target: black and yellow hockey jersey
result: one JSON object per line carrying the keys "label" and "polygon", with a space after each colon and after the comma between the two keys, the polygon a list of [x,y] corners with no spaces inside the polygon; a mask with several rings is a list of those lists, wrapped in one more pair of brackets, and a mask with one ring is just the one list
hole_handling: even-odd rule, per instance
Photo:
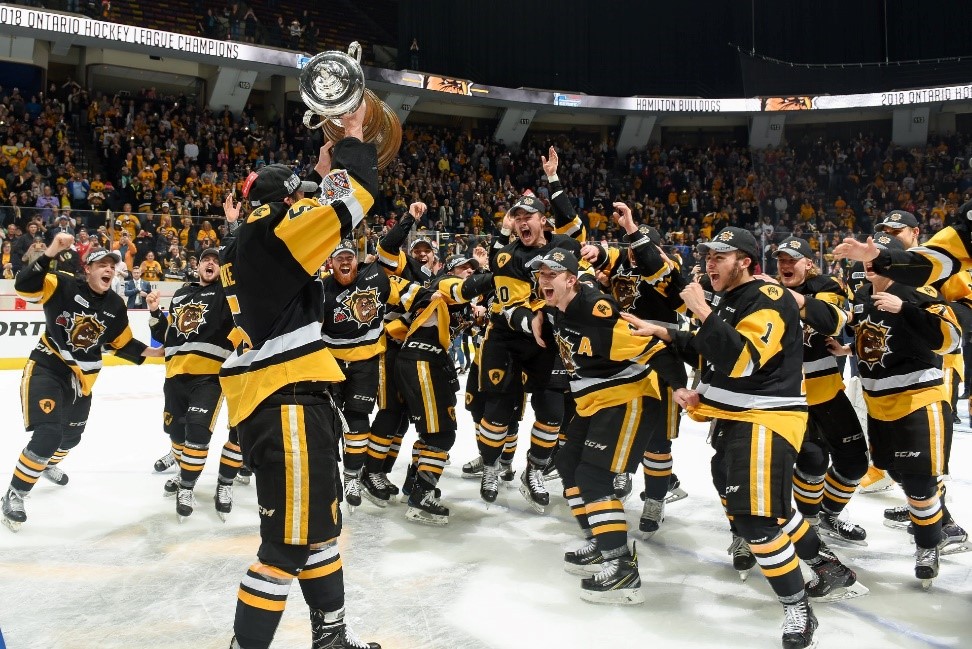
{"label": "black and yellow hockey jersey", "polygon": [[51,258],[42,255],[38,260],[22,269],[15,278],[15,290],[25,301],[43,304],[47,328],[29,357],[38,365],[69,377],[73,374],[82,395],[89,395],[102,367],[102,346],[107,345],[114,349],[119,357],[136,364],[141,364],[144,360],[141,354],[147,346],[134,338],[129,326],[127,307],[119,294],[109,290],[102,295],[92,291],[86,280],[67,273],[51,271]]}
{"label": "black and yellow hockey jersey", "polygon": [[611,292],[621,309],[649,322],[670,328],[677,328],[680,314],[686,310],[679,294],[686,284],[677,262],[665,259],[642,231],[629,235],[631,252],[634,256],[636,263],[632,264],[627,250],[612,247],[602,251],[593,265],[609,275]]}
{"label": "black and yellow hockey jersey", "polygon": [[803,323],[803,367],[807,405],[816,405],[830,400],[845,387],[843,383],[837,360],[826,347],[826,338],[839,335],[847,320],[846,290],[835,278],[827,275],[818,275],[807,279],[802,285],[791,289],[805,296],[805,306],[800,312]]}
{"label": "black and yellow hockey jersey", "polygon": [[316,199],[305,198],[289,206],[281,202],[260,206],[253,211],[226,247],[222,256],[221,278],[235,323],[245,340],[221,367],[220,380],[228,402],[230,426],[247,418],[260,403],[283,386],[298,382],[331,382],[344,380],[344,376],[321,336],[324,306],[318,274],[320,268],[343,238],[347,237],[372,207],[377,186],[377,157],[374,145],[362,143],[355,138],[344,138],[333,149],[334,164],[347,170],[334,170],[325,180],[334,195],[332,202],[322,203]]}
{"label": "black and yellow hockey jersey", "polygon": [[216,282],[205,286],[196,282],[187,284],[176,291],[171,300],[169,313],[165,314],[160,310],[150,313],[150,326],[153,338],[162,342],[165,349],[166,378],[182,375],[215,375],[219,373],[221,365],[236,347],[233,321],[222,285]]}
{"label": "black and yellow hockey jersey", "polygon": [[878,310],[873,303],[873,286],[864,286],[855,297],[852,325],[855,331],[855,348],[864,396],[870,417],[884,421],[898,420],[919,408],[948,398],[943,385],[942,355],[959,345],[960,331],[954,314],[938,291],[930,287],[913,288],[894,281],[885,291],[902,299],[904,303],[900,313]]}
{"label": "black and yellow hockey jersey", "polygon": [[935,285],[964,270],[972,270],[972,224],[968,221],[964,212],[972,210],[972,203],[967,203],[960,208],[959,218],[954,226],[946,227],[938,232],[922,245],[904,250],[882,250],[873,262],[874,271],[899,282],[913,286]]}
{"label": "black and yellow hockey jersey", "polygon": [[407,254],[402,248],[407,238],[414,220],[409,218],[400,221],[379,240],[377,249],[378,253],[378,261],[388,273],[402,277],[409,281],[418,283],[427,287],[433,279],[433,274],[430,268]]}
{"label": "black and yellow hockey jersey", "polygon": [[688,410],[694,419],[719,418],[760,424],[784,438],[797,450],[801,446],[807,423],[807,403],[802,389],[803,334],[798,307],[789,292],[780,285],[754,279],[713,298],[713,311],[695,332],[672,332],[677,345],[684,354],[699,354],[707,362],[699,386],[700,406]]}
{"label": "black and yellow hockey jersey", "polygon": [[433,296],[417,282],[410,282],[401,277],[389,276],[377,261],[359,266],[356,279],[350,286],[344,287],[330,274],[322,278],[324,319],[322,330],[324,342],[335,358],[347,361],[357,361],[371,358],[385,351],[387,342],[383,332],[387,306],[396,306],[409,311],[420,301],[428,302]]}
{"label": "black and yellow hockey jersey", "polygon": [[656,369],[674,390],[685,386],[686,378],[684,364],[658,339],[633,335],[627,322],[620,318],[621,310],[614,299],[591,286],[578,283],[578,292],[563,311],[551,308],[545,309],[546,318],[552,323],[560,357],[569,376],[571,393],[575,400],[578,414],[589,417],[599,410],[628,402],[640,396],[660,398],[651,376],[651,369]]}
{"label": "black and yellow hockey jersey", "polygon": [[[406,343],[403,351],[410,349],[423,351],[433,354],[444,354],[456,337],[473,324],[468,309],[468,302],[492,288],[492,275],[488,273],[472,274],[464,280],[451,274],[441,274],[431,283],[429,290],[436,290],[436,298],[413,318],[408,318],[409,326]],[[421,346],[408,346],[409,341],[422,343]]]}

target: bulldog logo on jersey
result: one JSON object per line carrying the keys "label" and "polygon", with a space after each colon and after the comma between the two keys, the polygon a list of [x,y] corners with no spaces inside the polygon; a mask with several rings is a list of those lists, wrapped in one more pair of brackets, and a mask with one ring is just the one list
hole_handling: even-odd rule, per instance
{"label": "bulldog logo on jersey", "polygon": [[804,333],[804,345],[807,347],[812,347],[812,342],[813,336],[817,333],[813,328],[806,324],[804,324],[803,335]]}
{"label": "bulldog logo on jersey", "polygon": [[567,372],[572,375],[576,373],[576,365],[573,359],[573,346],[569,341],[558,334],[554,334],[558,347],[559,354],[564,367]]}
{"label": "bulldog logo on jersey", "polygon": [[497,267],[501,268],[505,266],[511,258],[511,254],[503,252],[498,255],[496,259],[496,263]]}
{"label": "bulldog logo on jersey", "polygon": [[174,320],[176,329],[179,335],[188,338],[190,334],[198,333],[201,327],[206,323],[205,318],[207,307],[206,303],[196,302],[192,302],[179,306],[174,311]]}
{"label": "bulldog logo on jersey", "polygon": [[622,310],[628,311],[633,307],[634,303],[640,296],[640,292],[638,288],[639,279],[633,275],[625,273],[618,273],[612,280],[611,292]]}
{"label": "bulldog logo on jersey", "polygon": [[39,408],[46,414],[50,414],[54,409],[56,405],[55,401],[50,399],[41,399],[38,403]]}
{"label": "bulldog logo on jersey", "polygon": [[349,295],[342,303],[348,310],[356,321],[363,325],[368,325],[380,315],[380,305],[377,288],[371,288],[364,290],[358,289]]}
{"label": "bulldog logo on jersey", "polygon": [[498,369],[493,369],[488,372],[488,377],[493,385],[499,385],[502,381],[505,375],[505,371]]}
{"label": "bulldog logo on jersey", "polygon": [[71,314],[63,311],[54,321],[64,328],[67,335],[67,342],[73,351],[89,351],[97,346],[106,329],[105,325],[94,315],[79,313]]}
{"label": "bulldog logo on jersey", "polygon": [[859,324],[855,343],[856,353],[861,362],[865,363],[872,370],[876,364],[884,367],[883,362],[884,357],[889,353],[888,343],[891,337],[890,328],[884,325],[883,321],[876,323],[867,318]]}

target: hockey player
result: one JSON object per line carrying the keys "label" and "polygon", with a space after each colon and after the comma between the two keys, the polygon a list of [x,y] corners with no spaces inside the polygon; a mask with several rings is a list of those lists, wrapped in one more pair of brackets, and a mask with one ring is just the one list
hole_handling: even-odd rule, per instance
{"label": "hockey player", "polygon": [[[875,228],[895,238],[907,249],[915,248],[919,242],[920,232],[917,219],[909,212],[895,209]],[[942,356],[943,383],[953,414],[953,425],[958,422],[956,411],[959,385],[964,377],[964,363],[962,346],[958,347]],[[972,298],[972,277],[968,270],[963,270],[945,279],[932,284],[947,301],[954,304],[953,310],[968,309]],[[942,552],[961,551],[968,548],[964,545],[968,538],[966,531],[954,521],[944,501],[944,485],[942,484],[943,529]],[[911,527],[908,506],[899,506],[885,510],[885,524],[890,527]],[[946,466],[950,457],[952,437],[948,436],[945,450]]]}
{"label": "hockey player", "polygon": [[[696,332],[676,332],[644,322],[638,332],[674,341],[684,355],[699,354],[708,363],[698,387],[699,405],[687,407],[693,418],[716,418],[711,440],[716,451],[711,463],[714,483],[740,536],[747,542],[784,609],[783,649],[802,649],[813,645],[813,635],[818,624],[808,597],[834,598],[856,585],[856,576],[827,548],[801,514],[792,508],[792,471],[807,425],[807,406],[802,391],[803,334],[798,308],[791,294],[780,286],[757,279],[752,271],[759,254],[758,243],[749,231],[729,226],[698,248],[706,255],[705,270],[719,299],[709,306],[700,283],[689,284],[681,295],[686,306],[702,324]],[[808,563],[815,577],[804,585],[798,558]]]}
{"label": "hockey player", "polygon": [[[909,515],[914,526],[916,551],[915,575],[926,589],[938,573],[942,525],[945,514],[939,495],[937,477],[948,471],[946,449],[952,433],[952,418],[943,379],[941,355],[953,349],[959,344],[961,334],[955,316],[938,291],[930,287],[912,288],[875,273],[873,263],[865,262],[870,284],[856,294],[851,323],[856,330],[855,347],[868,413],[868,429],[874,465],[888,471],[902,486],[908,499]],[[872,240],[880,249],[904,251],[901,241],[887,234],[880,234]],[[850,349],[831,342],[833,353],[849,353]]]}
{"label": "hockey player", "polygon": [[657,421],[666,417],[658,395],[657,383],[645,363],[667,358],[663,368],[667,384],[675,389],[676,398],[686,397],[684,365],[656,339],[634,336],[621,316],[621,310],[611,297],[577,280],[579,265],[576,257],[566,249],[554,248],[529,265],[538,272],[540,290],[552,321],[557,348],[570,377],[570,387],[577,411],[567,430],[565,446],[557,454],[557,464],[570,508],[588,539],[584,548],[565,554],[565,569],[575,574],[590,575],[581,581],[581,598],[594,602],[633,604],[644,602],[634,546],[629,549],[623,505],[614,492],[614,475],[630,472],[639,464],[651,434],[664,434]]}
{"label": "hockey player", "polygon": [[446,260],[445,273],[433,280],[429,289],[436,289],[440,297],[409,319],[409,330],[398,355],[395,368],[396,380],[419,436],[414,446],[406,489],[408,496],[407,519],[433,525],[446,525],[450,511],[438,501],[437,485],[455,441],[457,425],[455,409],[458,378],[455,367],[447,355],[452,341],[468,324],[465,315],[468,302],[492,287],[491,274],[471,274],[479,267],[476,259],[454,254]]}
{"label": "hockey player", "polygon": [[32,437],[19,456],[9,487],[0,501],[4,524],[16,533],[27,519],[24,500],[41,475],[61,486],[68,484],[68,477],[58,465],[79,442],[85,428],[91,404],[92,389],[102,366],[102,348],[107,345],[115,350],[118,357],[139,365],[147,357],[162,357],[162,348],[153,349],[132,337],[125,303],[111,288],[115,266],[120,260],[118,253],[96,248],[88,253],[83,280],[52,268],[55,258],[74,244],[74,236],[59,232],[48,247],[16,275],[15,290],[26,301],[43,305],[47,327],[25,365],[21,386],[21,397],[25,427]]}
{"label": "hockey player", "polygon": [[510,209],[501,232],[504,238],[515,232],[517,240],[507,245],[499,237],[491,252],[490,265],[494,278],[495,300],[490,309],[490,319],[480,356],[479,383],[485,398],[484,416],[480,422],[477,443],[484,465],[480,491],[481,498],[488,503],[494,502],[498,494],[501,470],[499,460],[507,441],[517,391],[513,384],[523,380],[525,392],[532,393],[531,403],[535,414],[526,467],[521,476],[530,505],[541,514],[549,503],[549,494],[545,486],[542,471],[547,465],[558,439],[563,412],[563,395],[548,389],[556,351],[548,330],[544,330],[541,310],[543,303],[538,291],[536,273],[527,266],[530,261],[556,248],[562,248],[578,255],[585,231],[565,193],[557,174],[559,158],[554,148],[550,147],[547,157],[540,157],[550,187],[556,230],[554,234],[544,233],[544,204],[534,196],[522,196]]}
{"label": "hockey player", "polygon": [[361,475],[370,443],[371,423],[369,419],[379,391],[380,359],[386,348],[386,337],[383,331],[386,305],[409,309],[422,298],[427,302],[432,295],[420,285],[395,276],[389,277],[378,262],[360,265],[354,241],[347,240],[338,245],[331,257],[331,272],[322,279],[324,319],[322,333],[325,344],[336,359],[346,377],[338,391],[340,406],[348,425],[344,438],[344,497],[349,507],[353,509],[361,504],[362,486],[366,497],[380,507],[385,507],[390,497],[390,484],[380,472]]}
{"label": "hockey player", "polygon": [[[170,438],[173,454],[178,454],[180,475],[166,482],[164,493],[176,496],[176,510],[180,521],[192,514],[195,502],[194,487],[206,462],[215,423],[223,403],[223,396],[219,381],[219,368],[234,349],[233,321],[219,278],[220,263],[218,248],[209,248],[201,251],[198,269],[199,281],[185,284],[173,295],[168,316],[160,310],[158,291],[149,292],[146,300],[150,313],[150,325],[153,338],[164,343],[166,363],[166,377],[163,387],[165,402],[163,416],[164,429]],[[232,438],[224,444],[220,459],[219,475],[214,500],[217,513],[223,521],[232,508],[232,486],[242,461],[239,443]]]}
{"label": "hockey player", "polygon": [[[679,295],[685,284],[679,265],[661,251],[661,238],[656,229],[646,225],[638,226],[635,222],[630,208],[622,201],[613,204],[616,221],[626,232],[625,237],[629,244],[627,251],[614,248],[593,247],[597,255],[591,265],[608,279],[609,290],[623,311],[668,328],[675,329],[679,328],[679,315],[685,308]],[[660,430],[650,436],[642,461],[645,486],[643,507],[639,527],[645,538],[650,538],[657,531],[664,518],[664,511],[670,485],[673,479],[672,440],[678,436],[681,412],[672,399],[672,388],[663,383],[658,385],[657,393],[664,418],[659,422]]]}
{"label": "hockey player", "polygon": [[[378,189],[376,149],[363,141],[364,105],[342,119],[347,136],[333,146],[335,169],[331,171],[329,143],[322,147],[316,170],[323,177],[321,199],[304,197],[317,185],[301,182],[288,166],[268,165],[246,178],[243,194],[254,208],[224,249],[220,278],[243,342],[224,363],[219,377],[227,399],[230,426],[237,426],[246,463],[255,472],[261,539],[257,562],[249,568],[239,588],[232,647],[266,649],[271,643],[294,579],[299,579],[302,594],[310,609],[312,648],[377,648],[378,644],[361,642],[348,629],[344,620],[345,593],[342,563],[337,541],[342,529],[337,451],[342,419],[330,393],[331,386],[345,378],[320,335],[323,312],[318,271],[342,239],[348,236],[372,206]],[[227,221],[235,221],[237,214],[227,211]]]}
{"label": "hockey player", "polygon": [[832,277],[820,274],[814,264],[814,254],[808,242],[798,237],[789,237],[781,242],[774,253],[779,269],[779,282],[789,290],[799,309],[803,327],[803,368],[808,409],[808,428],[799,451],[793,477],[794,498],[801,514],[823,534],[851,543],[866,546],[866,531],[859,526],[839,519],[841,513],[853,495],[868,467],[867,442],[856,414],[846,394],[836,360],[826,346],[829,338],[840,334],[847,320],[844,288]]}

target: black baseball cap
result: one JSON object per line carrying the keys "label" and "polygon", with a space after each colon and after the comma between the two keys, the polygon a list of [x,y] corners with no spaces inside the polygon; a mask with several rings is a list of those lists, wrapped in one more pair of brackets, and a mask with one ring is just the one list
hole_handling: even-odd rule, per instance
{"label": "black baseball cap", "polygon": [[752,233],[742,228],[729,226],[723,229],[710,241],[698,244],[697,248],[701,253],[714,252],[726,252],[734,250],[738,250],[757,260],[760,256],[758,243]]}
{"label": "black baseball cap", "polygon": [[912,228],[919,227],[919,223],[915,216],[910,212],[903,210],[893,210],[875,227],[879,229],[888,228],[898,229],[908,227]]}
{"label": "black baseball cap", "polygon": [[121,256],[117,251],[113,251],[103,248],[91,250],[87,256],[85,262],[88,266],[104,258],[109,257],[113,259],[116,264],[121,262]]}
{"label": "black baseball cap", "polygon": [[450,272],[461,265],[470,264],[474,271],[479,269],[479,262],[474,258],[470,256],[460,254],[456,254],[448,257],[445,264],[445,271]]}
{"label": "black baseball cap", "polygon": [[776,251],[773,252],[773,256],[778,258],[781,254],[785,254],[795,259],[806,258],[813,260],[815,256],[808,242],[801,238],[791,236],[782,241],[779,245]]}
{"label": "black baseball cap", "polygon": [[903,243],[894,236],[886,233],[878,233],[873,239],[875,246],[882,250],[904,250],[906,249]]}
{"label": "black baseball cap", "polygon": [[535,196],[527,195],[519,198],[509,210],[510,215],[511,213],[518,209],[522,209],[529,213],[537,213],[535,212],[545,213],[546,207],[542,201]]}
{"label": "black baseball cap", "polygon": [[645,224],[643,224],[638,227],[638,231],[647,237],[651,243],[657,246],[661,246],[663,241],[659,231],[655,228]]}
{"label": "black baseball cap", "polygon": [[255,172],[251,172],[244,183],[243,194],[250,202],[251,206],[256,207],[267,203],[278,202],[289,196],[299,189],[306,194],[312,194],[317,191],[318,187],[317,183],[301,180],[290,167],[282,164],[275,164],[266,166]]}
{"label": "black baseball cap", "polygon": [[529,263],[529,267],[533,269],[539,269],[540,265],[545,265],[553,270],[560,271],[565,271],[576,275],[579,271],[579,262],[573,253],[561,248],[554,248],[545,255],[534,259]]}
{"label": "black baseball cap", "polygon": [[215,247],[211,247],[202,250],[199,255],[198,260],[200,263],[206,256],[216,256],[219,262],[219,249]]}
{"label": "black baseball cap", "polygon": [[332,253],[331,256],[332,258],[342,252],[350,252],[355,255],[357,255],[357,247],[354,241],[347,239],[341,241]]}
{"label": "black baseball cap", "polygon": [[432,240],[427,237],[423,236],[419,236],[414,239],[409,246],[409,250],[411,253],[415,246],[420,244],[424,244],[434,251],[436,247],[433,243]]}

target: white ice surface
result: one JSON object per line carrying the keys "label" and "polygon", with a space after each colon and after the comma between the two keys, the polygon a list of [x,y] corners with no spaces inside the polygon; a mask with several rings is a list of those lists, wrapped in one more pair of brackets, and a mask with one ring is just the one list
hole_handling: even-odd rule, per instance
{"label": "white ice surface", "polygon": [[[673,647],[779,648],[782,612],[765,579],[757,571],[743,584],[729,563],[727,525],[710,481],[705,426],[686,420],[674,449],[675,469],[690,497],[669,507],[662,531],[649,542],[638,542],[645,605],[621,608],[590,605],[578,599],[579,579],[562,571],[562,553],[582,540],[560,496],[544,517],[535,514],[508,482],[489,511],[478,497],[478,481],[460,479],[460,466],[477,454],[470,420],[460,406],[460,430],[451,461],[440,484],[453,516],[445,529],[407,523],[401,503],[381,511],[367,501],[345,520],[342,542],[349,620],[361,637],[398,649]],[[231,636],[238,584],[258,546],[255,488],[236,485],[234,511],[223,524],[212,506],[219,452],[226,435],[222,421],[216,430],[207,467],[196,489],[200,505],[186,523],[177,523],[173,500],[160,496],[166,476],[152,473],[152,464],[168,447],[161,428],[163,370],[160,366],[105,368],[97,384],[91,416],[82,442],[62,465],[71,482],[62,488],[42,478],[26,503],[29,520],[17,535],[0,527],[0,628],[9,648],[226,648]],[[820,647],[972,647],[972,553],[945,558],[932,590],[922,593],[913,575],[913,549],[905,533],[882,526],[882,509],[902,502],[899,492],[855,496],[844,516],[867,527],[869,547],[832,545],[872,593],[850,602],[817,605]],[[19,371],[1,371],[0,386],[0,480],[4,484],[26,440],[19,406]],[[972,433],[966,425],[956,429],[948,504],[959,522],[972,529]],[[310,647],[307,610],[295,583],[273,647]],[[638,529],[640,474],[627,506],[629,526]],[[522,434],[516,465],[522,467],[528,435]],[[392,477],[401,484],[406,464],[400,459]],[[550,484],[552,494],[559,493],[559,481]],[[967,404],[960,411],[967,424]]]}

